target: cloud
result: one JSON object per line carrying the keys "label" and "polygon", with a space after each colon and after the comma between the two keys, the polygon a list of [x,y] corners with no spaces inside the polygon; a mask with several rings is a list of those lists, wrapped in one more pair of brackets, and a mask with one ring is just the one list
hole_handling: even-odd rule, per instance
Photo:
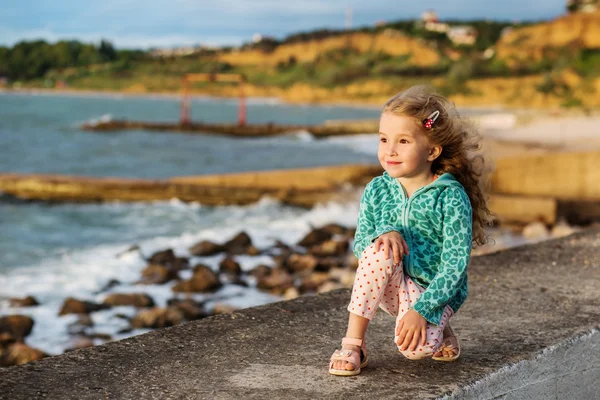
{"label": "cloud", "polygon": [[324,28],[343,28],[345,24],[345,13],[347,6],[353,9],[353,27],[371,25],[379,20],[391,21],[418,17],[427,7],[436,9],[441,18],[455,19],[490,18],[507,20],[518,19],[538,19],[554,17],[564,12],[564,0],[506,0],[492,3],[479,0],[427,0],[421,3],[407,1],[371,0],[367,3],[363,0],[306,0],[299,2],[287,2],[279,0],[222,0],[218,1],[196,0],[106,0],[93,2],[62,0],[47,2],[31,0],[3,0],[3,6],[0,10],[0,44],[11,45],[20,40],[40,37],[50,41],[72,38],[84,41],[97,41],[101,38],[108,38],[118,47],[140,47],[186,45],[200,43],[219,44],[237,44],[249,40],[254,33],[283,37],[296,32]]}

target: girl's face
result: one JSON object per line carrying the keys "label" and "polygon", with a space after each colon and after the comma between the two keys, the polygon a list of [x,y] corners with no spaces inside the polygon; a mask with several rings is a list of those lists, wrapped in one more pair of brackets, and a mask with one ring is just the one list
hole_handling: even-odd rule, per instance
{"label": "girl's face", "polygon": [[396,115],[388,112],[381,114],[378,154],[378,158],[382,166],[392,178],[409,178],[421,175],[430,171],[432,161],[437,157],[434,147],[430,144],[421,127],[416,123],[414,118]]}

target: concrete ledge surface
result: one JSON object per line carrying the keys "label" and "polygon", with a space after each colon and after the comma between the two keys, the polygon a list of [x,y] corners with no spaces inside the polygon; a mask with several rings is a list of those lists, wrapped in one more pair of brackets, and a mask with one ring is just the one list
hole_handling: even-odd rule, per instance
{"label": "concrete ledge surface", "polygon": [[[429,360],[410,361],[397,352],[393,340],[394,319],[379,310],[366,333],[371,363],[359,376],[347,378],[328,375],[328,359],[345,332],[348,315],[345,308],[350,296],[346,289],[248,309],[155,331],[135,337],[0,370],[0,399],[58,398],[63,399],[193,399],[282,399],[351,398],[427,399],[448,396],[456,398],[586,398],[585,383],[597,382],[600,375],[598,329],[600,325],[600,229],[596,228],[564,238],[473,258],[469,270],[470,297],[452,321],[463,346],[461,358],[452,364]],[[563,397],[554,376],[573,386],[582,379],[579,391]]]}

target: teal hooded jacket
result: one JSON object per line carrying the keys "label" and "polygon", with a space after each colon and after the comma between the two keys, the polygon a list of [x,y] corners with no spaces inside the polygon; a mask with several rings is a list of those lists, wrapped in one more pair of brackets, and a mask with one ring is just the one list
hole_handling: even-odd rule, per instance
{"label": "teal hooded jacket", "polygon": [[367,184],[361,199],[357,227],[353,247],[354,254],[359,258],[363,252],[378,236],[391,231],[398,231],[408,244],[409,255],[403,254],[403,271],[426,289],[411,308],[424,317],[428,322],[439,325],[445,306],[449,305],[455,313],[467,298],[467,271],[472,245],[472,208],[466,191],[451,173],[444,173],[431,183],[416,190],[410,198],[399,181],[385,172],[380,176],[376,177]]}

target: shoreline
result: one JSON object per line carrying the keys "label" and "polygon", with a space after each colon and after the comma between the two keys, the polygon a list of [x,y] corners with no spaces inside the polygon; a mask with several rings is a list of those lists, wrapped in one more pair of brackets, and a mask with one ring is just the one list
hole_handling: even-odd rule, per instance
{"label": "shoreline", "polygon": [[[587,110],[562,108],[554,105],[541,108],[531,107],[525,108],[521,106],[498,103],[486,105],[470,104],[458,104],[450,98],[458,110],[469,110],[481,112],[485,115],[500,113],[512,113],[518,116],[525,116],[526,124],[535,123],[546,118],[560,118],[576,116],[591,117],[600,115],[600,108],[592,108]],[[105,90],[28,88],[16,89],[0,87],[0,94],[31,96],[97,97],[104,98],[135,98],[152,100],[153,99],[168,99],[180,101],[182,95],[177,92],[115,91]],[[356,100],[346,101],[341,100],[327,101],[289,101],[282,97],[274,96],[247,96],[246,101],[264,104],[274,104],[304,107],[310,106],[337,107],[377,110],[381,109],[383,102],[379,101],[360,101]],[[207,94],[193,92],[189,94],[191,100],[222,101],[237,101],[238,97],[234,96]]]}
{"label": "shoreline", "polygon": [[[28,95],[33,96],[59,96],[82,97],[118,97],[131,98],[154,99],[171,99],[180,101],[181,94],[174,92],[138,92],[87,90],[69,89],[59,89],[61,90],[39,88],[31,89],[12,89],[0,88],[0,94]],[[329,103],[321,102],[290,102],[276,96],[248,96],[244,99],[257,102],[301,106],[321,106],[344,107],[374,109],[379,109],[381,105],[374,103],[346,102],[333,102]],[[192,99],[217,100],[230,100],[237,101],[238,97],[228,96],[220,96],[208,94],[196,93],[193,92],[188,95]]]}
{"label": "shoreline", "polygon": [[[33,96],[50,96],[113,97],[135,98],[152,99],[180,99],[182,95],[177,92],[145,92],[123,91],[110,91],[79,89],[53,89],[37,88],[15,89],[0,88],[0,94],[30,95]],[[375,101],[370,102],[350,101],[336,101],[292,102],[277,96],[247,96],[246,100],[256,101],[260,102],[298,106],[319,106],[344,107],[370,109],[380,109],[383,104]],[[521,107],[502,105],[504,104],[494,104],[490,105],[473,105],[463,106],[457,105],[457,109],[465,109],[481,111],[517,111],[522,109]],[[237,100],[237,97],[224,95],[220,96],[212,94],[205,94],[193,92],[188,95],[192,99],[219,100]]]}

